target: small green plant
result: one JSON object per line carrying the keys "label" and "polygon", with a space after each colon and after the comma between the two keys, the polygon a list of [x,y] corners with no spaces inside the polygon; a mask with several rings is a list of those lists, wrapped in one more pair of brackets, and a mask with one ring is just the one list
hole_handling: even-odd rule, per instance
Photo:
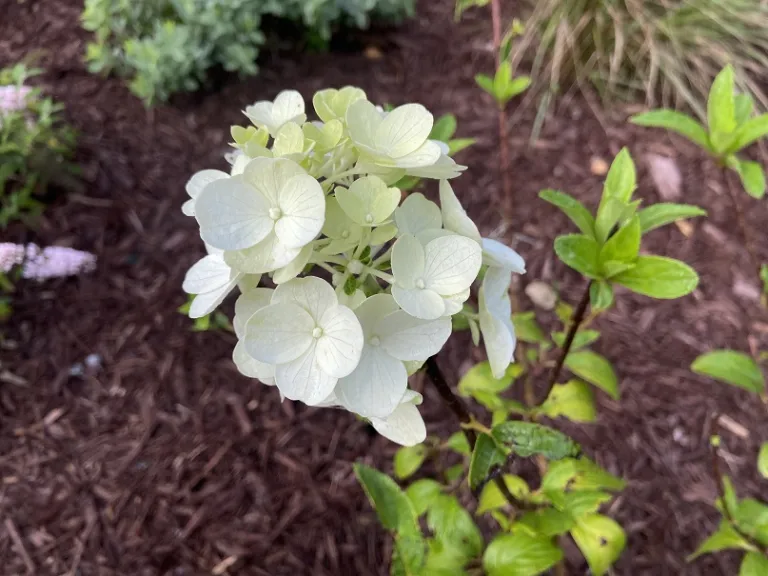
{"label": "small green plant", "polygon": [[706,116],[705,100],[712,78],[729,62],[739,71],[740,86],[756,96],[765,109],[768,101],[759,82],[765,71],[764,47],[768,39],[768,6],[760,0],[652,0],[648,1],[582,0],[530,0],[531,14],[525,21],[525,33],[513,50],[513,62],[531,61],[536,93],[545,93],[542,102],[548,102],[548,97],[567,93],[573,86],[580,88],[591,84],[605,100],[635,100],[642,96],[649,105],[692,108],[702,118]]}
{"label": "small green plant", "polygon": [[275,16],[299,22],[321,40],[327,42],[335,26],[345,24],[366,27],[371,17],[395,21],[413,14],[413,0],[313,0],[309,2],[302,0],[86,0],[82,21],[85,29],[94,33],[93,41],[87,46],[86,59],[90,72],[107,74],[113,73],[130,79],[130,89],[149,106],[167,100],[173,93],[197,90],[206,80],[210,69],[220,65],[224,70],[244,75],[255,75],[258,71],[256,60],[266,37],[261,27],[263,16]]}
{"label": "small green plant", "polygon": [[[355,470],[382,522],[395,539],[391,573],[421,575],[445,574],[532,575],[544,573],[563,561],[560,539],[569,535],[581,551],[594,575],[606,574],[625,548],[626,536],[620,525],[599,511],[625,483],[590,460],[573,440],[548,424],[561,417],[584,424],[597,420],[593,388],[619,399],[619,379],[610,361],[590,348],[601,336],[590,324],[614,304],[614,283],[640,294],[662,299],[679,298],[695,290],[699,275],[685,263],[666,257],[640,254],[641,239],[649,232],[680,219],[706,215],[698,206],[659,204],[639,209],[640,202],[632,199],[636,186],[635,166],[626,148],[616,156],[606,179],[601,200],[594,216],[581,202],[562,192],[544,189],[539,196],[561,210],[581,232],[557,237],[554,248],[559,259],[588,279],[581,301],[574,308],[551,290],[553,307],[561,325],[548,335],[533,312],[518,312],[509,317],[517,338],[516,361],[500,371],[492,344],[485,342],[489,360],[473,366],[458,382],[458,396],[454,395],[433,357],[426,362],[426,372],[461,422],[462,430],[447,439],[428,438],[425,444],[403,447],[394,456],[394,474],[400,480],[409,480],[432,458],[437,464],[445,452],[460,455],[461,463],[445,470],[441,476],[416,479],[404,490],[386,475],[358,464]],[[478,309],[468,303],[453,318],[454,329],[470,329],[475,344],[491,333],[485,300],[490,284],[487,275],[478,298]],[[511,462],[533,459],[541,475],[537,486],[505,470]],[[498,532],[486,544],[473,517],[490,517]],[[476,504],[468,510],[455,493],[464,486],[476,497]],[[466,404],[471,399],[488,411],[482,420],[472,416]],[[426,516],[427,534],[419,528],[420,517]],[[509,396],[516,387],[521,400]]]}
{"label": "small green plant", "polygon": [[[768,135],[768,113],[752,118],[753,104],[750,95],[734,92],[734,72],[731,66],[726,66],[716,77],[709,92],[706,127],[684,114],[670,110],[655,110],[635,117],[631,120],[638,125],[665,128],[684,136],[708,152],[723,170],[727,186],[737,211],[738,219],[753,263],[763,284],[763,293],[768,294],[768,267],[757,265],[757,253],[752,241],[752,235],[741,213],[739,201],[729,180],[729,169],[737,173],[746,192],[758,200],[765,195],[765,177],[763,167],[757,162],[743,160],[737,155],[750,145]],[[714,435],[711,440],[713,475],[721,496],[716,504],[723,516],[719,529],[707,539],[689,559],[694,559],[700,555],[726,549],[738,549],[746,551],[740,570],[740,576],[756,576],[768,573],[768,505],[753,499],[738,500],[729,478],[720,472],[720,436]],[[768,392],[761,364],[768,358],[768,351],[757,351],[754,356],[734,350],[715,350],[699,356],[690,366],[693,372],[742,389],[756,395],[764,404],[768,404]],[[757,465],[762,476],[768,478],[768,442],[760,448]]]}
{"label": "small green plant", "polygon": [[[232,324],[223,312],[216,310],[203,316],[193,318],[193,325],[191,329],[194,332],[216,331],[218,330],[230,332],[234,332]],[[194,295],[188,295],[187,301],[176,310],[187,317],[190,311],[191,306],[194,299]]]}
{"label": "small green plant", "polygon": [[74,153],[75,139],[74,132],[62,122],[60,113],[63,107],[41,93],[40,89],[25,85],[26,81],[42,71],[19,64],[0,71],[0,228],[4,228],[14,220],[31,221],[43,208],[42,200],[48,193],[49,187],[72,188],[76,186],[77,169],[70,161]]}

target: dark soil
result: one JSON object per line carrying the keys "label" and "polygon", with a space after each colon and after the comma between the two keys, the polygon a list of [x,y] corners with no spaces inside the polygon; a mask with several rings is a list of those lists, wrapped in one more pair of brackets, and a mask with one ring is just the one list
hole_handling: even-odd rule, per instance
{"label": "dark soil", "polygon": [[[221,88],[146,112],[121,81],[88,75],[81,60],[87,36],[77,24],[82,4],[73,0],[5,1],[0,29],[0,66],[42,49],[45,88],[66,104],[69,121],[78,129],[86,192],[63,197],[50,208],[27,240],[77,247],[98,254],[98,271],[82,278],[19,286],[0,358],[0,563],[2,574],[161,575],[225,574],[286,575],[387,574],[389,544],[353,476],[350,465],[357,460],[388,470],[395,448],[349,414],[280,401],[276,391],[240,376],[229,359],[234,337],[222,332],[193,333],[190,320],[175,311],[186,300],[180,288],[185,271],[203,253],[194,222],[180,214],[186,178],[203,167],[222,167],[229,125],[245,121],[239,111],[252,102],[294,87],[308,97],[318,88],[355,83],[377,102],[421,101],[437,114],[452,112],[459,117],[460,135],[477,137],[479,143],[458,158],[471,167],[455,186],[485,235],[500,231],[527,259],[529,271],[522,284],[538,279],[555,282],[569,301],[578,300],[583,283],[552,257],[553,236],[568,229],[565,219],[535,196],[542,187],[562,188],[594,206],[602,181],[589,170],[592,156],[607,159],[628,144],[641,167],[640,197],[659,200],[641,158],[650,150],[675,157],[684,175],[683,200],[707,207],[709,219],[693,222],[689,238],[674,226],[649,235],[647,250],[687,260],[701,273],[702,284],[690,298],[664,303],[621,292],[617,306],[597,323],[604,334],[595,349],[612,359],[621,377],[621,402],[601,396],[599,422],[586,427],[561,423],[601,465],[629,480],[628,489],[607,509],[628,532],[628,547],[614,571],[621,575],[736,574],[738,554],[708,556],[686,565],[685,558],[718,523],[707,446],[715,412],[731,417],[722,430],[725,467],[743,495],[767,495],[768,484],[754,472],[757,446],[768,439],[766,409],[743,392],[696,377],[686,369],[696,355],[716,347],[747,349],[747,334],[766,347],[768,320],[756,303],[733,289],[735,281],[756,285],[723,181],[716,169],[695,149],[658,131],[634,129],[625,122],[628,111],[605,112],[582,97],[567,98],[551,114],[535,147],[528,146],[536,106],[515,109],[510,138],[515,193],[510,214],[501,214],[495,112],[472,80],[474,73],[491,70],[490,23],[485,10],[470,11],[459,25],[452,22],[452,1],[422,2],[418,18],[395,32],[365,34],[357,39],[369,51],[303,55],[277,50],[263,54],[261,75],[243,82],[231,77]],[[430,432],[447,434],[456,424],[428,386],[424,411]],[[743,198],[765,261],[768,257],[765,239],[766,206]],[[449,374],[469,366],[464,346],[455,345],[439,358]],[[75,376],[71,367],[98,353],[102,365]],[[588,568],[574,555],[568,573],[585,574]],[[2,239],[21,240],[22,231],[12,228]]]}

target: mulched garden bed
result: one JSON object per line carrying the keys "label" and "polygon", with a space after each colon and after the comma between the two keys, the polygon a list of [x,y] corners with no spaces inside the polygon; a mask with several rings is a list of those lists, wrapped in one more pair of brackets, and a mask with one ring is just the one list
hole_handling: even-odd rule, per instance
{"label": "mulched garden bed", "polygon": [[[175,311],[186,299],[180,288],[185,270],[203,254],[195,224],[180,213],[186,178],[202,167],[224,167],[229,125],[245,121],[239,111],[253,101],[273,97],[281,89],[296,88],[306,96],[323,87],[356,84],[378,102],[420,101],[437,114],[452,112],[459,118],[459,135],[478,137],[478,144],[457,158],[471,168],[454,186],[485,235],[498,231],[527,258],[529,271],[520,287],[537,278],[553,282],[574,302],[582,289],[581,281],[553,258],[552,240],[568,223],[535,195],[543,187],[561,188],[592,204],[598,199],[602,179],[589,170],[593,157],[609,160],[623,145],[629,145],[641,169],[639,197],[659,200],[642,158],[649,151],[674,157],[683,174],[683,201],[704,205],[711,214],[685,231],[672,227],[650,235],[648,249],[688,261],[702,274],[701,288],[684,300],[659,303],[623,292],[616,307],[598,323],[604,335],[595,349],[613,360],[621,379],[621,402],[601,396],[599,422],[587,427],[561,423],[601,465],[629,480],[628,488],[607,510],[628,530],[628,548],[614,570],[623,575],[735,574],[739,555],[708,556],[686,565],[685,558],[718,522],[707,448],[715,412],[729,415],[733,422],[722,430],[727,467],[743,494],[766,495],[768,485],[755,474],[756,447],[768,438],[767,412],[744,393],[694,376],[686,369],[695,356],[714,347],[745,349],[748,330],[766,345],[768,320],[750,294],[756,288],[728,196],[717,170],[695,149],[658,131],[635,129],[626,124],[627,110],[608,113],[582,97],[565,99],[547,122],[535,147],[527,146],[536,107],[517,110],[510,135],[515,193],[510,214],[502,214],[497,165],[495,113],[471,77],[492,67],[488,14],[480,9],[454,24],[452,1],[423,2],[417,19],[397,30],[358,36],[361,49],[329,54],[292,54],[280,47],[263,54],[261,75],[246,81],[229,78],[223,86],[147,112],[120,81],[88,75],[81,60],[87,36],[79,27],[80,1],[42,0],[4,6],[0,35],[0,67],[41,49],[45,88],[67,105],[67,116],[80,132],[80,158],[86,190],[56,201],[33,232],[11,227],[2,239],[74,246],[98,254],[98,271],[82,278],[19,286],[0,359],[0,565],[4,574],[152,575],[157,574],[358,575],[387,574],[388,543],[351,471],[355,460],[388,469],[395,447],[348,413],[280,402],[276,391],[240,376],[229,359],[235,337],[224,333],[193,333],[190,320]],[[430,433],[448,433],[456,424],[428,385],[425,412]],[[449,374],[470,366],[465,346],[455,345],[439,357]],[[765,202],[748,212],[756,231],[767,221]],[[574,555],[569,574],[586,574],[586,566]],[[74,371],[93,353],[100,362]]]}

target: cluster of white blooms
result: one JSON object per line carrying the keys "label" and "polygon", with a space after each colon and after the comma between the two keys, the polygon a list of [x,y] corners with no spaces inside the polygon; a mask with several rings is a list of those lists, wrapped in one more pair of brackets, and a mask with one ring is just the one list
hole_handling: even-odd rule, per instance
{"label": "cluster of white blooms", "polygon": [[[236,286],[240,289],[233,324],[238,340],[232,357],[241,373],[278,388],[282,397],[312,405],[341,407],[368,419],[379,433],[405,446],[425,440],[425,426],[417,408],[422,396],[408,388],[408,377],[444,346],[452,331],[452,315],[465,314],[477,345],[481,333],[494,374],[501,376],[512,361],[515,344],[508,290],[512,273],[524,273],[524,262],[516,252],[493,240],[482,238],[447,182],[465,170],[449,157],[446,144],[429,139],[434,117],[420,104],[407,104],[386,112],[370,103],[361,89],[349,87],[319,91],[312,100],[318,121],[307,122],[303,97],[295,91],[281,92],[273,102],[258,102],[244,110],[252,126],[231,128],[236,152],[230,157],[231,173],[208,169],[195,174],[186,186],[190,199],[182,206],[185,214],[196,217],[208,254],[189,269],[182,288],[194,296],[189,316],[198,317],[211,313]],[[395,184],[406,175],[439,180],[439,205],[416,193],[404,196]],[[485,273],[477,295],[478,311],[465,303],[482,269]]]}
{"label": "cluster of white blooms", "polygon": [[23,86],[8,85],[6,86],[0,86],[0,116],[4,113],[22,110],[26,108],[26,99],[31,91],[31,87]]}
{"label": "cluster of white blooms", "polygon": [[0,272],[7,273],[16,265],[22,266],[22,278],[41,280],[52,278],[65,277],[90,272],[96,268],[96,257],[90,253],[65,247],[51,246],[42,249],[35,244],[21,245],[10,243],[0,243]]}

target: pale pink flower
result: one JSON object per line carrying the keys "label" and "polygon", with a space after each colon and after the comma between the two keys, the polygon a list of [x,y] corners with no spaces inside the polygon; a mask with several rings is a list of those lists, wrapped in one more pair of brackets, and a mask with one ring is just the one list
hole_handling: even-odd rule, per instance
{"label": "pale pink flower", "polygon": [[26,86],[0,86],[0,113],[22,110],[26,108],[26,99],[31,91],[31,88]]}
{"label": "pale pink flower", "polygon": [[8,243],[0,243],[0,271],[9,272],[14,265],[22,265],[22,277],[30,279],[45,280],[43,279],[76,275],[89,272],[95,269],[96,257],[90,253],[65,247],[53,246],[41,249],[36,244],[29,244],[25,246]]}

